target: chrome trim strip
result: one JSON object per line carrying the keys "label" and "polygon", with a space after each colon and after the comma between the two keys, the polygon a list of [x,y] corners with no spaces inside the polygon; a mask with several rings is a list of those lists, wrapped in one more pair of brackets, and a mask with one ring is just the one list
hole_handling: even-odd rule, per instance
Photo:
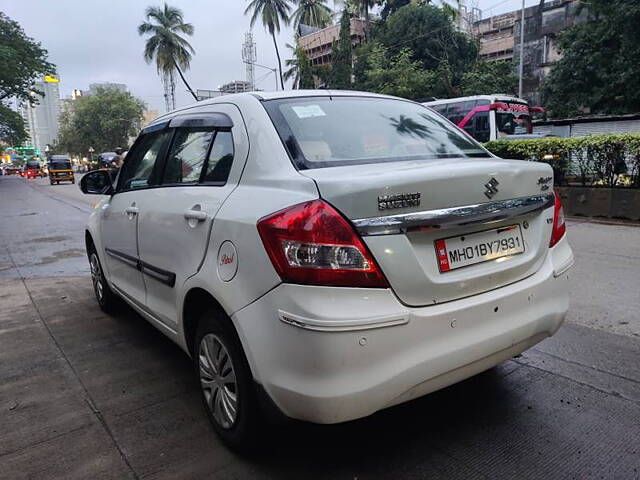
{"label": "chrome trim strip", "polygon": [[329,320],[313,319],[279,310],[278,313],[279,318],[282,322],[301,329],[326,332],[334,332],[355,331],[373,329],[402,325],[409,323],[409,315],[387,315],[387,316],[345,320]]}
{"label": "chrome trim strip", "polygon": [[426,227],[436,229],[445,229],[465,225],[490,223],[546,209],[554,205],[554,194],[550,192],[544,194],[456,207],[393,215],[358,219],[352,221],[358,232],[364,236],[383,235],[405,233],[408,229]]}

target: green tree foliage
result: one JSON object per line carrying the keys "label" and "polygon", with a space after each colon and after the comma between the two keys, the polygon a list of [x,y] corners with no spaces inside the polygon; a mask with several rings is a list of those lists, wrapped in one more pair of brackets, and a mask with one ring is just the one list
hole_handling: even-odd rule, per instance
{"label": "green tree foliage", "polygon": [[285,61],[285,65],[288,69],[284,73],[284,79],[287,81],[292,80],[293,85],[291,86],[295,89],[310,89],[314,88],[313,75],[313,71],[308,58],[304,50],[298,46],[295,47],[287,43],[287,47],[292,50],[293,57]]}
{"label": "green tree foliage", "polygon": [[402,49],[409,49],[412,53],[412,59],[420,62],[426,70],[437,70],[445,61],[447,70],[451,72],[450,88],[447,96],[455,96],[459,94],[463,75],[474,65],[478,56],[478,48],[476,44],[470,37],[456,29],[450,16],[442,9],[436,6],[421,2],[413,2],[398,9],[392,14],[388,18],[375,34],[376,39],[389,49],[391,54],[395,54]]}
{"label": "green tree foliage", "polygon": [[640,111],[640,43],[638,35],[638,27],[640,23],[640,2],[624,0],[591,0],[583,3],[587,11],[588,21],[577,24],[561,33],[559,37],[559,49],[563,57],[554,64],[543,86],[543,98],[554,116],[569,116],[586,111],[593,113],[624,113]]}
{"label": "green tree foliage", "polygon": [[396,55],[390,56],[387,48],[380,44],[376,44],[371,47],[368,57],[368,62],[360,88],[380,93],[414,99],[420,98],[429,95],[436,90],[439,80],[435,71],[424,70],[420,62],[411,59],[412,55],[410,49],[403,49]]}
{"label": "green tree foliage", "polygon": [[351,36],[350,16],[346,8],[342,12],[340,23],[339,39],[333,44],[332,51],[332,62],[329,88],[342,89],[348,89],[352,88],[352,61],[353,63]]}
{"label": "green tree foliage", "polygon": [[126,148],[129,138],[136,135],[140,128],[145,107],[145,103],[126,92],[121,92],[112,88],[99,88],[96,95],[76,98],[70,109],[64,111],[60,117],[60,130],[58,138],[58,150],[72,154],[86,155],[89,147],[93,147],[96,152],[111,151],[117,147]]}
{"label": "green tree foliage", "polygon": [[30,93],[34,88],[35,82],[45,75],[55,73],[55,66],[47,61],[47,51],[41,47],[40,43],[27,36],[19,24],[0,12],[0,101],[15,97],[23,101],[34,101]]}
{"label": "green tree foliage", "polygon": [[259,17],[263,25],[269,32],[272,37],[279,67],[279,76],[282,90],[284,90],[284,84],[281,59],[276,39],[276,33],[280,33],[281,23],[287,25],[289,21],[290,6],[288,0],[252,0],[244,11],[245,15],[251,13],[251,18],[250,23],[252,27]]}
{"label": "green tree foliage", "polygon": [[0,142],[12,146],[16,146],[21,144],[26,140],[28,136],[25,128],[24,121],[20,115],[6,106],[0,105]]}
{"label": "green tree foliage", "polygon": [[144,56],[146,62],[150,63],[155,60],[158,74],[162,75],[163,81],[168,81],[173,92],[175,88],[174,72],[178,72],[183,82],[195,99],[197,97],[184,77],[183,71],[189,69],[192,56],[195,51],[182,34],[193,36],[194,29],[192,25],[184,22],[183,14],[180,9],[168,6],[165,2],[164,7],[147,7],[145,14],[145,21],[137,27],[139,35],[149,35],[145,45]]}
{"label": "green tree foliage", "polygon": [[473,67],[462,75],[461,86],[460,90],[462,95],[478,95],[498,93],[517,94],[518,78],[514,72],[512,63],[505,61],[498,61],[492,62],[478,61]]}
{"label": "green tree foliage", "polygon": [[326,0],[296,0],[298,7],[292,14],[291,19],[296,28],[301,24],[303,24],[320,28],[324,28],[330,25],[332,12],[328,6]]}
{"label": "green tree foliage", "polygon": [[386,0],[380,12],[381,19],[384,21],[392,14],[397,10],[402,7],[411,3],[411,0]]}

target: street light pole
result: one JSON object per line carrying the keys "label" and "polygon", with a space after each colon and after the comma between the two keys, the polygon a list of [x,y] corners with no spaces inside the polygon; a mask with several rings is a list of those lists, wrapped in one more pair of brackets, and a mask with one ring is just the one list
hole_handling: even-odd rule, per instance
{"label": "street light pole", "polygon": [[524,39],[525,17],[525,0],[522,0],[521,18],[520,27],[520,50],[519,73],[519,85],[518,94],[519,98],[523,98],[523,79],[524,57]]}
{"label": "street light pole", "polygon": [[94,150],[92,146],[90,146],[88,150],[89,154],[89,161],[90,167],[92,164],[92,156],[95,150]]}

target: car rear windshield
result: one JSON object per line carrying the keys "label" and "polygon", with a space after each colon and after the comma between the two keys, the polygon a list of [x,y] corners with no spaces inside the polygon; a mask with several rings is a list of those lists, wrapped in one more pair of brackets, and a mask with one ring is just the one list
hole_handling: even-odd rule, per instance
{"label": "car rear windshield", "polygon": [[469,136],[449,122],[422,105],[408,101],[375,97],[333,97],[325,96],[270,100],[263,103],[296,167],[301,170],[336,166],[388,162],[468,157],[492,157],[489,153]]}

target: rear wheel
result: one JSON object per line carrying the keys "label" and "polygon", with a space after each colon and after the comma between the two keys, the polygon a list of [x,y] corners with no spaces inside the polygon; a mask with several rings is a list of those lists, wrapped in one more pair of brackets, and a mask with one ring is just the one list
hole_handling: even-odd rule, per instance
{"label": "rear wheel", "polygon": [[220,312],[213,309],[206,312],[200,320],[193,349],[194,367],[200,383],[202,400],[214,429],[224,442],[232,448],[245,451],[252,450],[256,445],[261,423],[260,412],[250,369],[237,335],[226,319],[219,319]]}
{"label": "rear wheel", "polygon": [[115,312],[121,304],[121,300],[110,288],[106,281],[102,267],[98,256],[94,246],[89,249],[89,259],[92,282],[96,299],[100,307],[104,312],[109,313]]}

